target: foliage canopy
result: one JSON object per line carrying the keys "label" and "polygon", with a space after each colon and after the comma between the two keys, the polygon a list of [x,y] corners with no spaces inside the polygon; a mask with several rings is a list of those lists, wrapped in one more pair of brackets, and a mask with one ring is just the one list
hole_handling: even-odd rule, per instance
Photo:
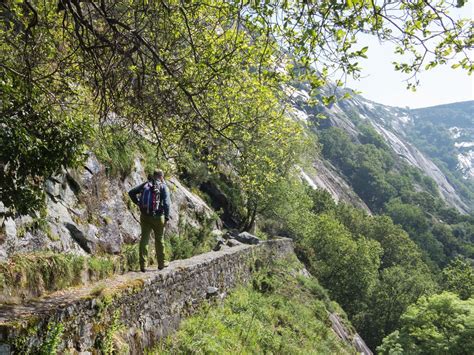
{"label": "foliage canopy", "polygon": [[[423,69],[450,62],[472,72],[472,64],[466,53],[473,40],[468,20],[454,21],[449,14],[449,9],[462,4],[444,0],[435,4],[425,1],[375,2],[366,0],[302,2],[298,1],[188,1],[104,0],[97,2],[74,0],[46,1],[8,1],[2,2],[0,9],[0,34],[2,38],[0,68],[2,96],[2,124],[9,132],[24,117],[15,113],[30,102],[26,119],[43,128],[42,121],[63,122],[39,140],[35,132],[25,130],[22,139],[29,147],[27,152],[7,137],[2,137],[2,145],[7,147],[2,155],[2,186],[9,184],[12,188],[1,190],[1,199],[10,207],[25,210],[14,201],[13,195],[24,196],[18,184],[9,182],[18,177],[22,186],[30,186],[31,191],[53,172],[74,162],[84,141],[91,138],[86,122],[103,125],[117,124],[140,134],[158,146],[161,157],[178,163],[189,152],[212,166],[221,160],[241,163],[237,175],[242,177],[241,186],[252,186],[248,194],[262,194],[262,177],[246,174],[255,168],[249,161],[257,156],[258,166],[271,175],[286,170],[279,163],[281,156],[295,156],[291,139],[299,129],[285,118],[285,100],[281,86],[289,80],[304,80],[312,84],[311,101],[330,102],[334,97],[319,97],[319,91],[333,71],[341,68],[344,74],[357,76],[360,70],[357,60],[366,56],[367,48],[358,48],[355,35],[360,32],[370,33],[385,41],[396,42],[399,54],[411,53],[408,63],[396,63],[396,69],[414,74]],[[14,160],[31,161],[31,151],[36,151],[35,160],[48,168],[40,171],[16,164]],[[63,151],[63,156],[56,156],[53,146]],[[282,149],[275,149],[269,142],[279,142]],[[255,210],[254,201],[248,200],[250,210]]]}

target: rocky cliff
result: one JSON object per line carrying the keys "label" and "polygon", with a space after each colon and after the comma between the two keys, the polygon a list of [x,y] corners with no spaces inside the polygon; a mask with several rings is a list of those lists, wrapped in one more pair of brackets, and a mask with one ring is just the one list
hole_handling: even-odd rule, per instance
{"label": "rocky cliff", "polygon": [[[346,93],[352,94],[349,99],[339,100],[329,106],[308,106],[309,88],[303,84],[287,89],[291,107],[291,111],[295,119],[303,122],[309,129],[321,129],[332,126],[341,128],[356,140],[360,132],[357,127],[358,122],[369,123],[385,140],[388,145],[398,156],[409,164],[420,169],[425,174],[435,181],[441,196],[447,204],[464,213],[470,212],[472,202],[460,194],[456,187],[433,160],[414,145],[410,135],[415,119],[425,111],[416,110],[412,111],[407,108],[392,107],[376,103],[354,93],[350,90],[342,90],[330,85],[322,92],[326,95],[334,95],[340,98]],[[366,209],[363,203],[352,190],[337,169],[331,168],[323,158],[316,156],[314,164],[318,173],[317,175],[306,173],[315,185],[328,190],[335,199],[345,201]],[[468,142],[457,142],[456,144],[466,150],[459,154],[459,168],[469,174],[472,155],[469,137]],[[466,127],[463,132],[470,132]],[[452,131],[457,127],[451,127]],[[473,118],[469,118],[471,123]]]}
{"label": "rocky cliff", "polygon": [[[136,159],[131,173],[124,179],[108,176],[104,165],[100,163],[94,155],[90,154],[83,167],[76,169],[65,169],[62,173],[47,179],[45,186],[46,210],[36,212],[36,216],[27,216],[5,217],[0,210],[0,215],[3,231],[0,235],[0,261],[5,260],[14,254],[43,251],[68,252],[83,255],[93,255],[102,253],[119,254],[124,245],[137,243],[141,229],[138,222],[139,212],[131,202],[127,194],[128,190],[144,181],[146,177],[140,158]],[[167,230],[169,235],[178,233],[180,226],[190,226],[199,227],[203,220],[212,218],[213,212],[201,198],[191,192],[172,176],[167,181],[172,197],[171,218]],[[218,228],[219,223],[215,222],[213,227]]]}

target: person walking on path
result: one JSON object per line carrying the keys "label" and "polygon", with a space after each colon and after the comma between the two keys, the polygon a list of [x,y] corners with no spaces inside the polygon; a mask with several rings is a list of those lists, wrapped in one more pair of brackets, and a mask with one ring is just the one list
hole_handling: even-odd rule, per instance
{"label": "person walking on path", "polygon": [[170,197],[169,190],[165,182],[164,175],[162,170],[155,170],[152,177],[145,182],[131,189],[128,193],[132,201],[139,206],[141,213],[140,217],[141,233],[141,237],[139,247],[139,256],[140,268],[142,272],[146,271],[146,267],[148,256],[148,247],[150,234],[153,229],[155,240],[155,248],[159,271],[169,265],[165,260],[164,249],[164,229],[170,217]]}

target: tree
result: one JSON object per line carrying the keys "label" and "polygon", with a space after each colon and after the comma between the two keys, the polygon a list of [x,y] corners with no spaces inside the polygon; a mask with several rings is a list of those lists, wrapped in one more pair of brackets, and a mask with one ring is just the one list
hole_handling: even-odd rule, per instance
{"label": "tree", "polygon": [[[142,135],[158,146],[161,157],[179,162],[180,157],[191,151],[201,160],[214,165],[231,150],[237,162],[248,152],[253,154],[254,149],[249,149],[249,142],[261,143],[262,129],[286,111],[284,105],[269,107],[261,104],[264,97],[273,96],[279,103],[284,102],[281,86],[295,79],[308,81],[312,88],[310,102],[319,101],[326,104],[335,99],[333,95],[326,97],[318,96],[319,90],[326,82],[330,72],[339,67],[348,75],[359,75],[358,59],[366,56],[367,49],[356,46],[356,33],[365,32],[378,36],[381,40],[396,42],[399,54],[412,53],[411,63],[398,63],[396,68],[406,73],[418,73],[427,62],[427,68],[453,61],[466,70],[472,70],[472,65],[464,50],[472,45],[468,21],[452,21],[447,11],[456,4],[405,1],[379,4],[366,0],[306,2],[294,1],[168,1],[119,0],[87,1],[62,0],[54,1],[3,1],[0,9],[0,34],[2,38],[0,69],[2,77],[11,77],[22,91],[18,97],[29,97],[32,88],[40,92],[50,112],[68,111],[69,117],[82,117],[84,107],[91,106],[86,115],[94,118],[94,123],[105,125],[115,124]],[[28,172],[28,180],[41,180],[49,175],[48,171]],[[277,170],[273,164],[266,164],[266,168]],[[69,164],[72,156],[61,163]],[[6,158],[5,165],[13,161]]]}
{"label": "tree", "polygon": [[425,274],[429,274],[429,270],[423,260],[421,250],[400,226],[395,225],[389,217],[384,215],[380,216],[367,216],[361,211],[351,206],[339,205],[337,211],[338,219],[355,235],[363,235],[371,239],[378,241],[383,249],[380,268],[381,270],[399,265],[407,269],[413,269]]}
{"label": "tree", "polygon": [[284,235],[295,240],[299,239],[308,234],[313,230],[312,220],[314,215],[311,211],[314,203],[309,192],[310,188],[303,185],[298,175],[299,171],[295,169],[288,179],[279,179],[276,183],[271,185],[268,190],[268,198],[265,199],[264,207],[261,214],[266,222],[266,231],[273,235]]}
{"label": "tree", "polygon": [[413,235],[421,234],[427,232],[429,227],[428,222],[423,212],[419,207],[409,204],[405,204],[395,198],[387,204],[385,209],[387,214],[391,217],[394,223],[401,225],[407,232]]}
{"label": "tree", "polygon": [[316,189],[309,187],[307,189],[310,196],[313,202],[313,205],[311,209],[315,214],[323,213],[328,212],[336,208],[336,204],[330,193],[326,190],[322,189]]}
{"label": "tree", "polygon": [[339,168],[348,176],[352,171],[353,147],[354,145],[347,134],[342,129],[335,127],[331,127],[324,130],[319,134],[319,139],[322,146],[322,152],[323,156]]}
{"label": "tree", "polygon": [[[263,213],[271,203],[273,194],[281,195],[280,189],[284,180],[291,179],[291,173],[302,159],[305,152],[312,152],[311,143],[303,134],[300,126],[293,121],[276,116],[274,120],[266,119],[266,124],[258,127],[250,134],[242,131],[242,134],[248,136],[249,141],[245,143],[238,153],[238,157],[232,157],[226,162],[235,169],[239,189],[244,197],[246,208],[246,216],[240,227],[244,230],[249,230],[254,224],[257,213]],[[263,99],[259,106],[261,110],[265,105],[276,107],[278,103]],[[285,207],[289,204],[284,202]]]}
{"label": "tree", "polygon": [[469,298],[474,296],[474,272],[472,264],[468,260],[458,257],[454,259],[443,269],[442,274],[443,278],[442,280],[443,284],[442,285],[445,290],[458,294],[461,300],[466,300]]}
{"label": "tree", "polygon": [[460,300],[454,293],[445,292],[429,297],[421,297],[416,304],[410,306],[401,318],[398,342],[395,343],[396,333],[384,339],[384,343],[378,350],[384,354],[390,354],[391,349],[403,347],[404,353],[417,354],[471,354],[474,350],[474,299]]}
{"label": "tree", "polygon": [[372,144],[378,148],[387,149],[387,145],[383,137],[379,134],[376,131],[371,125],[363,124],[358,126],[360,132],[358,137],[361,143],[364,144]]}
{"label": "tree", "polygon": [[397,329],[400,325],[400,317],[407,309],[412,304],[421,296],[432,293],[436,288],[435,284],[427,268],[419,269],[400,264],[380,270],[379,279],[372,292],[367,300],[367,310],[356,316],[354,320],[355,327],[361,332],[362,337],[368,341],[368,345],[374,348],[380,343],[384,337]]}
{"label": "tree", "polygon": [[385,355],[402,355],[404,354],[403,349],[399,342],[399,331],[395,331],[390,334],[384,338],[383,343],[379,346],[377,348],[377,353]]}
{"label": "tree", "polygon": [[[70,111],[49,105],[51,98],[36,87],[25,88],[23,83],[15,75],[5,72],[0,81],[0,89],[1,95],[0,106],[0,199],[6,207],[15,207],[17,212],[25,214],[31,212],[43,204],[43,184],[45,179],[64,167],[73,166],[82,158],[83,145],[90,130],[89,120],[85,117],[84,112],[74,115]],[[72,108],[76,103],[71,103]]]}
{"label": "tree", "polygon": [[313,217],[313,220],[307,222],[311,227],[307,234],[297,241],[297,246],[305,252],[305,257],[309,262],[311,272],[316,275],[323,285],[329,289],[332,296],[349,314],[355,314],[367,298],[376,283],[378,270],[380,263],[380,256],[382,250],[378,242],[359,236],[355,239],[345,227],[330,214],[321,214]]}

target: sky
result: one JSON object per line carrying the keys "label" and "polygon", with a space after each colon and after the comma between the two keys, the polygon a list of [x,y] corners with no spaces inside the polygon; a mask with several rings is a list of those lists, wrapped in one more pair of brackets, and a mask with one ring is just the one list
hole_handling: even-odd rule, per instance
{"label": "sky", "polygon": [[[451,64],[436,67],[428,71],[423,72],[417,76],[420,82],[415,93],[406,89],[406,75],[395,71],[392,62],[398,60],[400,56],[393,54],[393,44],[379,44],[378,39],[367,35],[363,35],[358,39],[361,46],[369,46],[367,54],[368,58],[360,61],[361,67],[363,68],[360,79],[356,80],[348,78],[346,86],[359,91],[367,99],[380,103],[392,106],[416,108],[470,100],[474,100],[474,75],[469,76],[465,70],[451,68]],[[470,0],[462,9],[452,11],[452,15],[472,19],[474,14],[474,1]]]}

